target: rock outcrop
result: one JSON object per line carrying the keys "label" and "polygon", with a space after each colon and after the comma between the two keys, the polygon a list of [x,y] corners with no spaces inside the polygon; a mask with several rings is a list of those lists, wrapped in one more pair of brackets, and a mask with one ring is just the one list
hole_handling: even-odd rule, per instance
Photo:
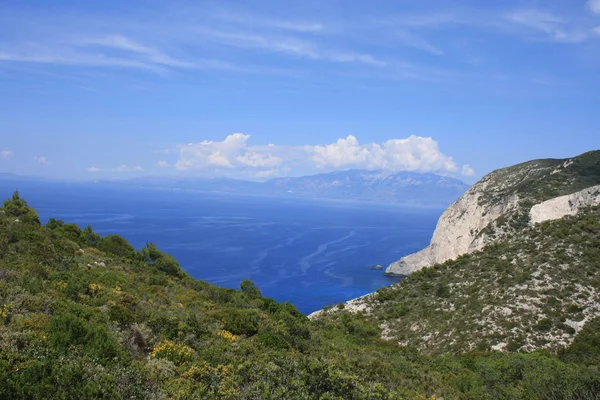
{"label": "rock outcrop", "polygon": [[600,201],[599,185],[600,181],[600,151],[593,151],[571,159],[561,160],[549,159],[532,161],[495,171],[487,175],[474,185],[441,215],[429,246],[418,252],[405,257],[389,265],[386,271],[386,275],[407,275],[424,267],[450,260],[464,254],[480,250],[488,244],[500,239],[528,224],[575,214],[582,206],[597,205]]}
{"label": "rock outcrop", "polygon": [[407,275],[424,267],[456,258],[458,255],[482,249],[487,241],[479,236],[480,232],[492,222],[510,210],[515,209],[518,203],[518,195],[511,196],[503,202],[490,206],[479,202],[484,191],[486,184],[483,182],[472,187],[458,200],[443,213],[439,220],[433,235],[430,245],[418,252],[405,257],[398,261],[391,264],[386,270],[387,275]]}
{"label": "rock outcrop", "polygon": [[558,219],[568,215],[576,215],[579,210],[583,207],[596,205],[600,204],[600,185],[596,185],[578,192],[568,195],[558,197],[533,206],[530,211],[531,224],[542,222],[548,220]]}

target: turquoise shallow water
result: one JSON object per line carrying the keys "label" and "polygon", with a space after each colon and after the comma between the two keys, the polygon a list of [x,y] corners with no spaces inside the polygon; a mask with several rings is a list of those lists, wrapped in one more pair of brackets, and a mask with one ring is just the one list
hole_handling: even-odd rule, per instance
{"label": "turquoise shallow water", "polygon": [[350,202],[339,202],[284,198],[128,188],[88,184],[0,181],[0,195],[6,199],[17,186],[23,197],[38,210],[43,220],[55,217],[84,226],[89,224],[100,234],[117,233],[127,238],[137,249],[147,242],[154,242],[163,250],[174,255],[185,269],[195,277],[221,286],[238,288],[241,280],[248,277],[259,286],[265,296],[292,303],[303,312],[308,313],[325,306],[357,297],[399,280],[383,276],[383,271],[369,268],[375,264],[386,265],[402,256],[420,249],[428,243],[442,210],[407,208],[391,205]]}

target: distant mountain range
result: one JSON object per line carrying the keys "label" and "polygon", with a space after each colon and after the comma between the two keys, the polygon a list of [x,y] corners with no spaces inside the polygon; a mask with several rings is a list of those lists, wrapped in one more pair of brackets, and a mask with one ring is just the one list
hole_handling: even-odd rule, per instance
{"label": "distant mountain range", "polygon": [[459,180],[432,174],[408,172],[349,170],[296,178],[277,178],[264,183],[274,193],[285,193],[301,196],[391,202],[415,205],[448,205],[458,198],[469,186]]}
{"label": "distant mountain range", "polygon": [[[151,188],[174,189],[275,196],[293,196],[309,198],[338,199],[393,203],[429,207],[447,207],[466,191],[468,185],[457,179],[427,173],[355,170],[349,170],[299,177],[276,178],[263,182],[257,182],[225,178],[143,177],[124,180],[99,180],[94,183],[103,185]],[[42,178],[26,177],[0,172],[0,180],[8,181],[49,181]]]}
{"label": "distant mountain range", "polygon": [[419,206],[443,207],[450,204],[466,191],[468,185],[457,179],[426,173],[355,170],[348,170],[301,177],[274,178],[265,182],[255,182],[222,178],[216,179],[187,178],[158,178],[146,177],[117,182],[118,184],[135,185],[142,187],[148,187],[210,191],[233,193],[295,196],[313,198],[340,199],[397,203]]}

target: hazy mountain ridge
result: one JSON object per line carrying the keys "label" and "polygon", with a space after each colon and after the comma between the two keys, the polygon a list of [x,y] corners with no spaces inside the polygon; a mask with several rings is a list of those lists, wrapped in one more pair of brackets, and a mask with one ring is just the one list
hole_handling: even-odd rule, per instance
{"label": "hazy mountain ridge", "polygon": [[295,178],[276,178],[264,183],[276,193],[287,193],[304,196],[313,197],[343,198],[376,201],[396,202],[405,204],[432,205],[441,205],[450,203],[469,187],[461,181],[456,179],[427,173],[353,170],[348,170]]}
{"label": "hazy mountain ridge", "polygon": [[[443,207],[448,205],[461,195],[469,186],[457,179],[426,173],[355,170],[349,170],[299,177],[276,178],[261,182],[257,182],[223,178],[207,179],[191,178],[187,179],[175,178],[140,178],[117,182],[121,185],[134,184],[144,187],[156,187],[172,189],[180,189],[225,192],[230,193],[308,197],[397,203],[409,205]],[[103,181],[103,183],[118,184],[115,182]]]}
{"label": "hazy mountain ridge", "polygon": [[[458,179],[427,173],[356,170],[348,170],[298,177],[275,178],[262,182],[225,178],[172,177],[154,177],[150,176],[119,180],[100,179],[93,182],[100,185],[133,186],[145,188],[173,189],[258,195],[354,200],[375,202],[398,203],[408,205],[434,207],[446,207],[458,198],[469,186]],[[24,177],[12,174],[0,174],[0,180],[9,180],[13,181],[30,180],[48,181],[42,178]]]}

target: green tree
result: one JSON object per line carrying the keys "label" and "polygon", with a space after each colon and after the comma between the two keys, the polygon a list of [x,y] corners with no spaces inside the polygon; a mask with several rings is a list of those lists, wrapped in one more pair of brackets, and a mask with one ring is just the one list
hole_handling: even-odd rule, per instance
{"label": "green tree", "polygon": [[122,257],[133,258],[135,254],[135,250],[128,241],[119,235],[113,234],[102,238],[98,244],[98,248],[103,251]]}
{"label": "green tree", "polygon": [[262,294],[260,290],[256,285],[256,284],[247,278],[242,281],[240,285],[241,291],[249,297],[252,298],[257,298],[262,296]]}
{"label": "green tree", "polygon": [[29,207],[26,201],[20,197],[18,190],[13,193],[13,194],[11,199],[4,201],[3,206],[3,210],[7,215],[15,218],[21,222],[26,223],[32,223],[40,225],[39,217],[37,213],[33,208]]}

